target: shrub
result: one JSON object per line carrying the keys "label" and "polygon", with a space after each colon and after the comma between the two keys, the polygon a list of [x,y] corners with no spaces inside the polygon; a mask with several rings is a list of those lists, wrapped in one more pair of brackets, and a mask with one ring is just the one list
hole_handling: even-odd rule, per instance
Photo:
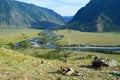
{"label": "shrub", "polygon": [[17,49],[17,48],[16,44],[11,42],[12,43],[9,43],[11,49]]}
{"label": "shrub", "polygon": [[65,60],[70,56],[68,55],[72,52],[68,51],[67,51],[62,48],[56,48],[56,49],[49,52],[43,55],[42,54],[42,58],[54,60],[55,59],[59,59],[60,60],[64,58]]}
{"label": "shrub", "polygon": [[29,40],[24,40],[26,41],[21,41],[23,42],[19,43],[20,44],[20,48],[27,49],[25,48],[30,48],[31,46],[31,42],[30,44]]}
{"label": "shrub", "polygon": [[47,32],[43,31],[42,31],[37,35],[42,36],[47,36],[48,35]]}

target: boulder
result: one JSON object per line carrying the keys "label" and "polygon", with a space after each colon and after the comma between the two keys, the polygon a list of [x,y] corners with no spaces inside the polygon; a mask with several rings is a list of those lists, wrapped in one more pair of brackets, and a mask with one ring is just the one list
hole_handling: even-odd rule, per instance
{"label": "boulder", "polygon": [[72,68],[68,68],[67,73],[66,71],[65,75],[69,76],[73,74],[73,72],[74,72]]}
{"label": "boulder", "polygon": [[61,70],[63,74],[63,75],[67,75],[68,76],[72,74],[73,74],[74,70],[73,72],[73,69],[67,66],[63,66],[62,68],[61,66]]}
{"label": "boulder", "polygon": [[92,66],[95,67],[99,68],[100,67],[112,67],[117,65],[117,62],[111,59],[107,58],[100,58],[97,56],[95,56],[94,60],[92,62]]}
{"label": "boulder", "polygon": [[83,74],[82,74],[76,70],[75,69],[75,73],[73,73],[77,76],[83,76]]}

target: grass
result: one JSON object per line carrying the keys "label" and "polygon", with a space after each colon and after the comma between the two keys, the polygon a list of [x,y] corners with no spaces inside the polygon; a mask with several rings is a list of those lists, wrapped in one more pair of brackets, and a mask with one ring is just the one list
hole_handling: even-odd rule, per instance
{"label": "grass", "polygon": [[[71,30],[60,30],[55,33],[59,35],[64,35],[63,39],[62,39],[57,42],[60,42],[58,43],[62,45],[75,44],[91,45],[104,46],[115,46],[120,45],[120,34],[118,33],[113,32],[99,33],[82,32]],[[33,38],[34,37],[38,37],[38,33],[42,30],[30,29],[15,29],[13,30],[0,30],[0,45],[9,44],[11,42],[15,43],[25,39]]]}
{"label": "grass", "polygon": [[[69,56],[67,59],[67,63],[65,63],[61,60],[56,59],[54,60],[50,60],[41,58],[39,55],[43,55],[54,49],[51,49],[33,48],[15,50],[12,50],[4,48],[0,48],[0,80],[55,80],[59,77],[63,78],[61,79],[64,80],[115,80],[120,79],[120,67],[116,66],[118,67],[106,68],[97,70],[90,68],[91,63],[95,55],[97,55],[103,57],[107,57],[116,60],[119,64],[120,62],[120,55],[118,54],[112,55],[114,54],[108,54],[89,52],[81,52],[73,51]],[[87,33],[75,31],[67,30],[63,30],[61,31],[57,31],[57,35],[58,34],[66,36],[61,40],[60,41],[61,44],[68,44],[68,37],[70,38],[70,42],[74,44],[80,44],[80,42],[83,43],[87,44],[104,45],[120,45],[119,39],[120,39],[119,33]],[[0,44],[2,45],[7,44],[11,42],[18,42],[22,40],[30,38],[37,37],[40,30],[30,29],[22,29],[18,30],[0,30]],[[74,69],[72,70],[78,70],[84,76],[74,76],[76,75],[66,76],[62,75],[61,70],[60,72],[60,67],[65,65],[70,66]],[[119,74],[113,73],[116,72],[114,71],[119,72]],[[89,58],[88,57],[89,55],[93,55]],[[37,55],[39,57],[34,57]],[[43,64],[40,62],[43,61]]]}
{"label": "grass", "polygon": [[38,35],[38,33],[42,30],[30,29],[17,29],[7,30],[3,29],[5,30],[0,30],[0,45],[10,44],[8,43],[12,42],[15,43],[19,41],[31,38],[39,36]]}
{"label": "grass", "polygon": [[64,35],[64,38],[59,41],[59,43],[64,45],[73,44],[79,44],[90,45],[105,46],[115,46],[120,45],[120,33],[110,32],[97,33],[87,32],[82,32],[71,30],[60,30],[56,32],[58,35]]}
{"label": "grass", "polygon": [[[106,56],[116,60],[119,62],[120,62],[120,58],[119,60],[120,55],[102,54],[97,53],[81,52],[74,52],[69,56],[67,64],[66,64],[62,61],[58,60],[52,60],[42,59],[23,54],[19,52],[3,48],[0,48],[0,79],[3,80],[27,80],[56,80],[56,78],[60,77],[64,80],[115,80],[120,77],[109,73],[117,70],[115,69],[119,70],[118,69],[117,67],[113,68],[103,69],[99,70],[95,70],[91,68],[89,68],[89,65],[91,65],[91,60],[92,62],[93,56],[92,58],[76,60],[76,58],[81,57],[87,57],[89,55],[93,54],[101,56],[106,57]],[[74,70],[78,70],[84,76],[74,76],[76,75],[66,76],[62,75],[62,73],[60,71],[60,67],[65,65],[71,66]],[[38,51],[42,54],[46,53],[42,50]],[[41,61],[44,61],[43,65],[42,63],[41,65]],[[34,52],[36,50],[35,48]],[[50,50],[45,50],[48,51]],[[28,50],[27,52],[29,53]],[[83,66],[85,67],[80,67]]]}
{"label": "grass", "polygon": [[[86,58],[88,55],[92,55],[91,59],[92,58],[93,60],[93,57],[97,55],[101,57],[106,57],[116,60],[118,62],[120,62],[120,54],[113,54],[103,53],[93,52],[89,52],[75,51],[70,51],[71,53],[68,59],[71,60],[76,60],[76,59],[81,57],[82,59],[82,57]],[[45,55],[45,54],[50,52],[54,50],[55,49],[48,49],[34,48],[30,49],[32,48],[28,49],[30,48],[23,50],[16,50],[18,51],[27,56],[27,55],[30,56],[35,57],[36,54],[38,57],[38,58],[42,58],[38,56],[41,55]],[[91,60],[90,59],[90,61],[91,61]]]}

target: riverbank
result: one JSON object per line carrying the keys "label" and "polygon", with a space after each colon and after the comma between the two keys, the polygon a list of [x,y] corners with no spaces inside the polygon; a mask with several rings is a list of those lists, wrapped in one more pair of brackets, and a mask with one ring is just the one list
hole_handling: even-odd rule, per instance
{"label": "riverbank", "polygon": [[[119,53],[120,51],[120,47],[116,47],[110,46],[109,47],[103,46],[104,47],[98,46],[71,46],[65,47],[67,46],[54,45],[52,44],[59,40],[63,38],[64,37],[60,35],[56,35],[54,32],[47,30],[46,29],[43,33],[47,35],[43,36],[31,39],[28,41],[31,43],[35,46],[40,47],[44,47],[54,49],[58,47],[65,48],[63,49],[69,50],[84,51],[88,51],[92,52],[90,51],[95,52],[93,51],[98,52],[107,52],[105,51],[109,52],[113,52],[111,53],[115,52]],[[52,39],[52,38],[49,40],[49,38],[46,42],[44,38],[51,37],[54,37],[52,36],[56,36]],[[41,38],[42,40],[43,38],[45,42],[40,43]]]}

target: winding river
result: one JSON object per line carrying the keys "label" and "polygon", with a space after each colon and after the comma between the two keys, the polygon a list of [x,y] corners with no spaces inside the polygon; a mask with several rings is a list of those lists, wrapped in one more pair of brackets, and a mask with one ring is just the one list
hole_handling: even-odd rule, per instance
{"label": "winding river", "polygon": [[[46,36],[43,36],[35,38],[29,40],[32,45],[33,43],[33,46],[39,47],[43,46],[47,48],[54,48],[52,49],[59,47],[59,46],[52,45],[52,43],[56,41],[61,39],[63,37],[59,35],[56,35],[50,31],[48,30],[43,31],[47,33],[47,35],[52,36],[57,36],[56,39],[48,41],[46,44],[39,43],[38,41]],[[100,51],[107,50],[112,51],[116,51],[120,53],[120,47],[96,47],[88,46],[84,47],[76,46],[77,47],[74,46],[72,47],[61,47],[68,50],[82,51]]]}

